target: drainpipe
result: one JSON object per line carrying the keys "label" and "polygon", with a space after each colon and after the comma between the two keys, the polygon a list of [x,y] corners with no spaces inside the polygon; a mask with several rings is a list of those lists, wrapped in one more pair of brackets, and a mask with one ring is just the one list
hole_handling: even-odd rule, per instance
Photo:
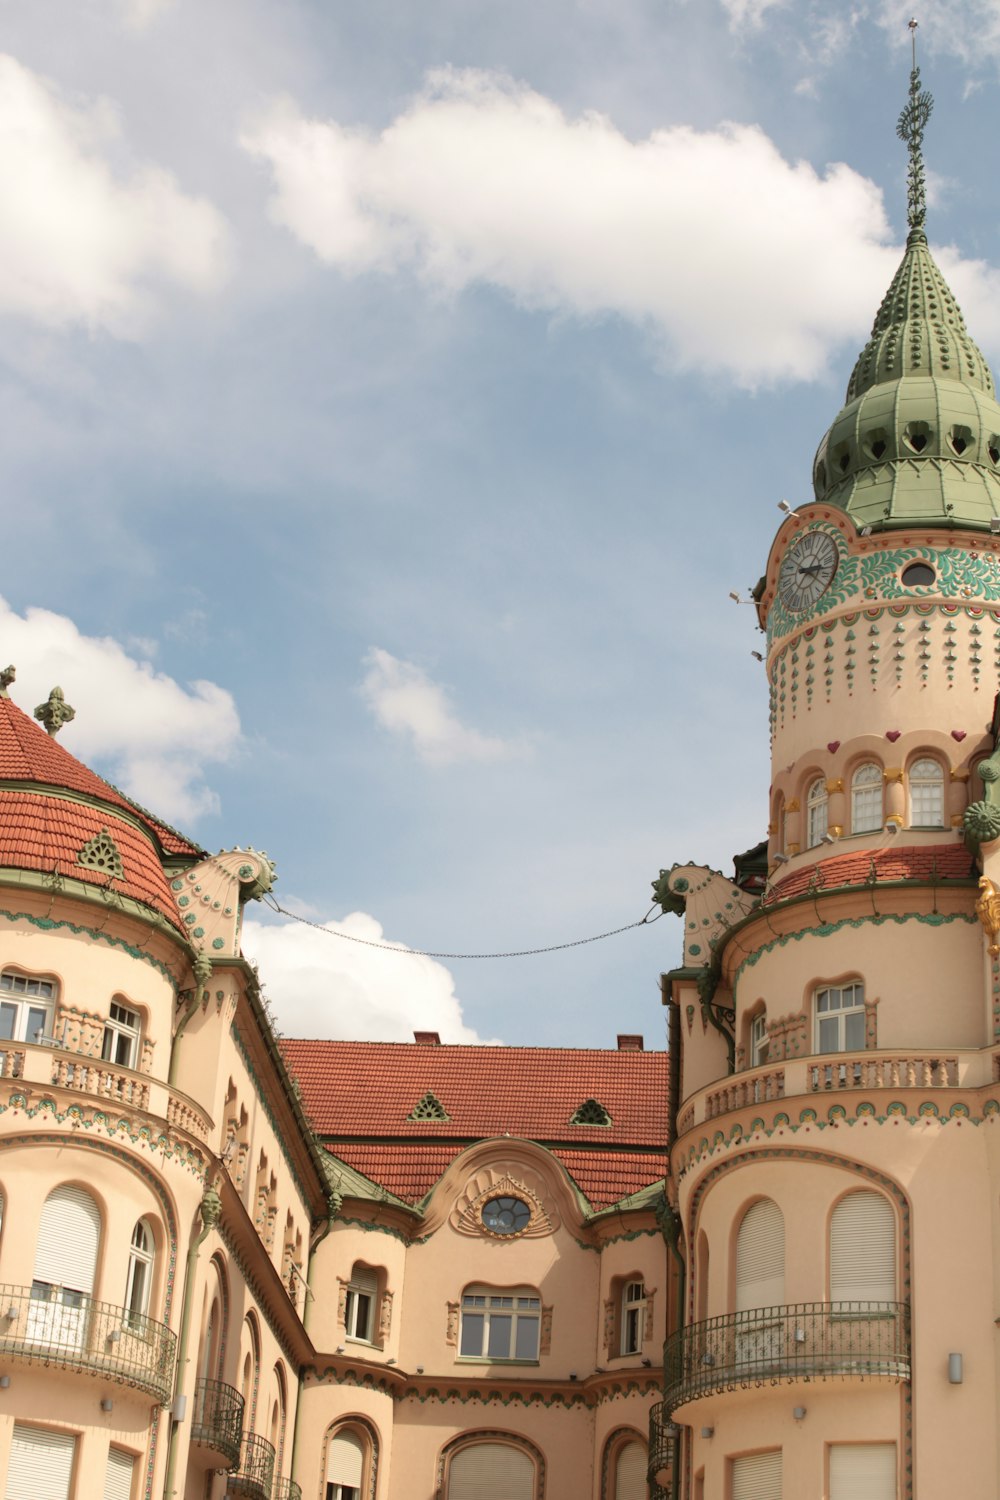
{"label": "drainpipe", "polygon": [[[308,1331],[311,1306],[313,1300],[312,1287],[316,1252],[319,1246],[331,1232],[342,1208],[343,1195],[335,1190],[330,1192],[327,1198],[328,1219],[310,1248],[306,1282],[306,1297],[303,1312],[303,1326]],[[299,1381],[299,1389],[293,1426],[292,1445],[289,1473],[294,1476],[298,1445],[304,1376],[304,1370]]]}
{"label": "drainpipe", "polygon": [[178,1043],[182,1034],[200,1005],[204,1001],[207,985],[212,972],[212,961],[204,952],[199,952],[193,960],[192,967],[196,982],[191,1002],[179,1021],[173,1037],[168,1075],[168,1086],[172,1087],[176,1086],[176,1077],[178,1057]]}
{"label": "drainpipe", "polygon": [[164,1491],[164,1500],[171,1500],[176,1494],[177,1429],[179,1424],[178,1405],[186,1371],[195,1278],[200,1247],[210,1231],[217,1223],[221,1213],[221,1200],[215,1188],[210,1186],[206,1190],[199,1205],[202,1227],[192,1241],[188,1251],[185,1276],[172,1410]]}

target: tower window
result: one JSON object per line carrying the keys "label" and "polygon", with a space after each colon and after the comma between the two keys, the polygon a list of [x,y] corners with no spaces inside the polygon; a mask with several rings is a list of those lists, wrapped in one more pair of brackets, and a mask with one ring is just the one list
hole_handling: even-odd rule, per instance
{"label": "tower window", "polygon": [[625,1284],[622,1296],[621,1323],[621,1355],[640,1353],[642,1345],[643,1326],[645,1317],[645,1287],[643,1281],[631,1281]]}
{"label": "tower window", "polygon": [[928,757],[914,761],[909,773],[910,807],[910,826],[923,827],[944,827],[944,778],[942,766],[935,760]]}
{"label": "tower window", "polygon": [[876,763],[866,763],[855,771],[851,782],[852,833],[870,832],[880,829],[883,821],[882,776],[881,768]]}
{"label": "tower window", "polygon": [[105,1026],[102,1044],[102,1059],[127,1068],[136,1067],[140,1028],[140,1018],[136,1012],[114,1001],[110,1007],[109,1019]]}
{"label": "tower window", "polygon": [[818,990],[816,994],[816,1044],[818,1053],[861,1051],[865,1046],[864,988],[860,982],[839,986],[832,986]]}
{"label": "tower window", "polygon": [[810,784],[807,796],[807,825],[808,847],[815,847],[821,843],[828,828],[828,795],[824,778],[818,778]]}
{"label": "tower window", "polygon": [[766,1012],[762,1011],[752,1018],[750,1030],[750,1067],[756,1067],[766,1063],[769,1043]]}
{"label": "tower window", "polygon": [[908,587],[927,586],[934,583],[936,576],[934,568],[930,564],[923,562],[915,562],[906,566],[901,573],[901,582]]}
{"label": "tower window", "polygon": [[903,436],[906,444],[914,453],[920,453],[926,448],[931,436],[931,432],[927,423],[922,421],[914,421],[907,424]]}

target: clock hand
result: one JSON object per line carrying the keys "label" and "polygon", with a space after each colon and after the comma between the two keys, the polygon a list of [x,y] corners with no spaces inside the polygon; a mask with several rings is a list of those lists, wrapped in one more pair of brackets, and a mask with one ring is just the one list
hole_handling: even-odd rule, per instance
{"label": "clock hand", "polygon": [[804,566],[800,566],[798,570],[801,574],[818,574],[822,569],[822,565],[816,564],[818,565]]}

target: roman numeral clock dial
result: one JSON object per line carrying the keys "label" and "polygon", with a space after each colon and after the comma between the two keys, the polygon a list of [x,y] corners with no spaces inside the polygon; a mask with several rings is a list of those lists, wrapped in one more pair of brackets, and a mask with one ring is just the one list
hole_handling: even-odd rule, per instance
{"label": "roman numeral clock dial", "polygon": [[837,571],[839,556],[836,542],[827,532],[813,531],[801,536],[789,547],[782,564],[779,578],[778,589],[782,602],[790,612],[801,613],[813,607],[831,584]]}

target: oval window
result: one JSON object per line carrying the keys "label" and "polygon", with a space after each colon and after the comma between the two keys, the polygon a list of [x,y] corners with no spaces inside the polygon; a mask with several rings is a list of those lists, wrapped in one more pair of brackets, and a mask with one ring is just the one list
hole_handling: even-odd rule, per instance
{"label": "oval window", "polygon": [[519,1233],[527,1227],[531,1217],[529,1205],[518,1198],[510,1196],[501,1196],[489,1200],[482,1208],[482,1221],[486,1229],[496,1234],[511,1235]]}
{"label": "oval window", "polygon": [[934,583],[936,576],[934,568],[930,564],[923,562],[914,562],[904,568],[901,575],[901,581],[906,587],[926,586]]}

